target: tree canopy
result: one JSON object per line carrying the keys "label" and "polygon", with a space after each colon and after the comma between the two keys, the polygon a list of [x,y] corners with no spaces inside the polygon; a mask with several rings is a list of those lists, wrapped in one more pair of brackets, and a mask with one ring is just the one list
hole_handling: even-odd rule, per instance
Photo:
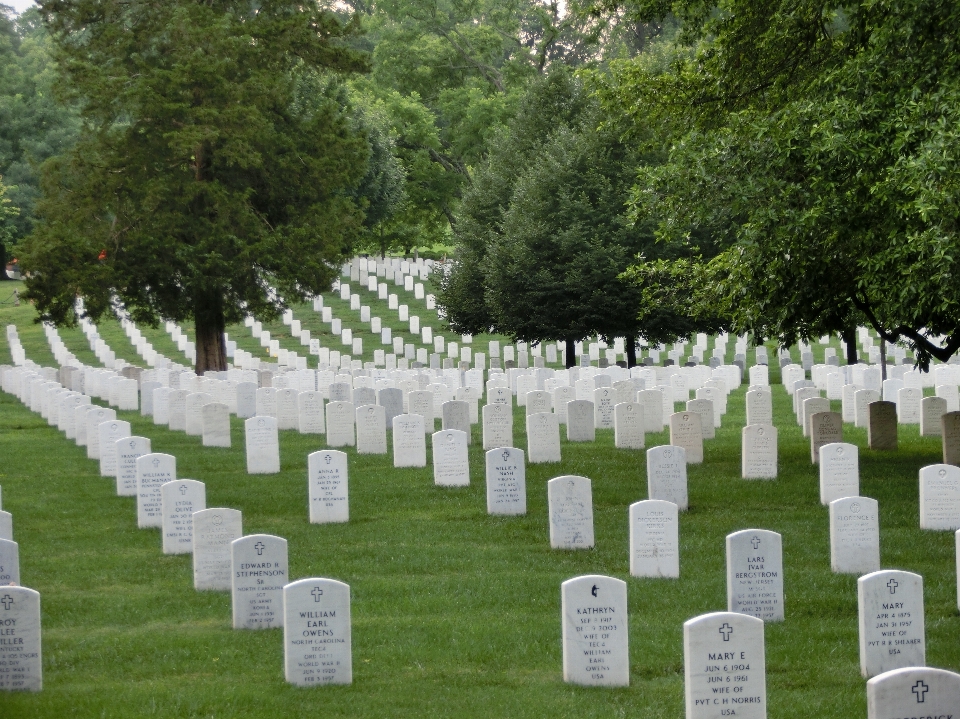
{"label": "tree canopy", "polygon": [[921,367],[933,356],[944,361],[960,348],[960,286],[956,282],[960,134],[958,128],[960,6],[932,0],[883,0],[839,5],[814,1],[723,0],[714,7],[687,0],[628,4],[638,16],[655,17],[671,12],[680,18],[684,31],[666,66],[652,70],[641,63],[621,63],[606,101],[608,109],[654,124],[672,145],[668,163],[640,170],[633,198],[637,218],[657,221],[660,238],[689,243],[694,233],[706,233],[726,248],[700,275],[701,304],[718,307],[731,317],[734,329],[776,339],[783,345],[831,331],[850,331],[859,322],[870,322],[888,342],[907,340],[915,347]]}
{"label": "tree canopy", "polygon": [[61,91],[78,103],[84,124],[75,150],[44,165],[44,200],[38,205],[43,222],[24,245],[22,264],[31,274],[26,286],[43,319],[62,324],[74,321],[74,299],[82,295],[88,315],[96,317],[107,311],[115,294],[137,322],[194,319],[197,335],[197,371],[226,368],[223,327],[248,313],[269,317],[279,309],[265,291],[270,284],[288,301],[327,289],[364,218],[350,194],[367,170],[367,142],[338,101],[335,72],[366,70],[367,60],[344,42],[356,29],[330,12],[288,0],[267,0],[256,5],[228,0],[209,2],[128,3],[117,0],[51,0],[40,3],[63,75]]}

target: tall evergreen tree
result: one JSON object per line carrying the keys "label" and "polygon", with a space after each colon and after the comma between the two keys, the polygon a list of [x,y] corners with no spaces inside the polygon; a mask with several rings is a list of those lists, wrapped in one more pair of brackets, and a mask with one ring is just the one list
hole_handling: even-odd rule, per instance
{"label": "tall evergreen tree", "polygon": [[267,318],[281,307],[267,296],[267,285],[273,285],[288,302],[328,288],[361,225],[362,215],[349,195],[366,170],[367,144],[335,99],[317,80],[318,73],[366,70],[366,60],[345,43],[356,28],[314,2],[215,0],[208,1],[41,0],[41,12],[53,38],[65,96],[79,103],[84,126],[76,150],[45,164],[41,224],[25,244],[21,263],[31,275],[26,286],[43,319],[62,324],[74,322],[75,297],[83,296],[87,314],[95,318],[107,311],[115,294],[138,322],[193,319],[196,329],[198,373],[227,367],[223,328],[248,313]]}

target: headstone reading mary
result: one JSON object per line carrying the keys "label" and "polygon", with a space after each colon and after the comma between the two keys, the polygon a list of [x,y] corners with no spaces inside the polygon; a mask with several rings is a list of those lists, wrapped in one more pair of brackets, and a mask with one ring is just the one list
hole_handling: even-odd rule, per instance
{"label": "headstone reading mary", "polygon": [[858,600],[861,673],[866,679],[897,668],[923,666],[925,662],[925,643],[923,589],[923,580],[920,575],[898,570],[881,570],[858,578]]}

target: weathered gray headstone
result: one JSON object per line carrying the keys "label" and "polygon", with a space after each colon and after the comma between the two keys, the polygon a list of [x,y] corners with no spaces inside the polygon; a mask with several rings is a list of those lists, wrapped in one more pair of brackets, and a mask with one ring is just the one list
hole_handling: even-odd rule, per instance
{"label": "weathered gray headstone", "polygon": [[960,706],[960,674],[941,669],[920,667],[907,667],[886,672],[867,681],[867,719],[954,719]]}
{"label": "weathered gray headstone", "polygon": [[637,392],[636,396],[638,404],[641,404],[645,427],[645,431],[657,433],[662,432],[664,428],[663,397],[662,391],[655,389],[645,389]]}
{"label": "weathered gray headstone", "polygon": [[[377,403],[384,407],[386,427],[388,429],[393,429],[393,418],[403,413],[403,393],[399,388],[384,388],[377,391]],[[424,415],[425,422],[428,418],[432,424],[433,419],[432,414],[429,418]],[[410,414],[415,414],[419,413],[411,410]]]}
{"label": "weathered gray headstone", "polygon": [[719,719],[732,716],[741,719],[767,719],[765,670],[764,621],[740,613],[716,612],[696,617],[684,623],[684,666],[686,719]]}
{"label": "weathered gray headstone", "polygon": [[298,398],[299,392],[297,388],[292,388],[291,387],[276,390],[276,414],[278,430],[296,430],[299,426],[299,409]]}
{"label": "weathered gray headstone", "polygon": [[42,672],[40,594],[35,590],[18,586],[0,586],[0,624],[3,640],[0,644],[0,691],[40,691],[42,687]]}
{"label": "weathered gray headstone", "polygon": [[348,476],[347,454],[336,450],[322,450],[308,454],[308,479],[309,513],[311,523],[336,523],[349,521]]}
{"label": "weathered gray headstone", "polygon": [[105,422],[116,420],[116,413],[114,409],[95,406],[87,407],[84,417],[85,429],[85,436],[88,458],[100,460],[99,425]]}
{"label": "weathered gray headstone", "polygon": [[781,535],[775,532],[759,529],[748,529],[729,534],[726,538],[726,550],[728,611],[746,614],[766,621],[775,622],[784,620],[784,609],[782,543]]}
{"label": "weathered gray headstone", "polygon": [[919,472],[919,487],[920,529],[954,531],[960,528],[960,468],[946,464],[936,464],[921,468]]}
{"label": "weathered gray headstone", "polygon": [[821,504],[828,505],[836,499],[859,495],[859,471],[858,446],[847,443],[836,443],[822,446],[819,453],[820,465],[820,498]]}
{"label": "weathered gray headstone", "polygon": [[176,470],[176,458],[172,455],[161,453],[149,453],[136,458],[137,514],[139,528],[156,527],[162,527],[161,488],[163,484],[177,479]]}
{"label": "weathered gray headstone", "polygon": [[876,401],[868,404],[868,445],[870,449],[893,451],[898,450],[898,428],[895,403]]}
{"label": "weathered gray headstone", "polygon": [[423,417],[419,415],[409,414],[395,416],[392,438],[394,461],[394,467],[426,467],[426,447]]}
{"label": "weathered gray headstone", "polygon": [[471,444],[471,429],[469,405],[466,401],[458,400],[452,400],[443,403],[441,415],[441,428],[444,430],[458,430],[462,431],[466,434],[468,444]]}
{"label": "weathered gray headstone", "polygon": [[652,499],[668,501],[678,506],[680,511],[685,511],[688,507],[687,472],[685,450],[681,447],[669,445],[663,445],[648,449],[646,455],[647,467],[648,498]]}
{"label": "weathered gray headstone", "polygon": [[704,458],[703,445],[703,437],[701,415],[695,412],[680,412],[670,415],[670,445],[684,447],[687,464],[701,464]]}
{"label": "weathered gray headstone", "polygon": [[185,402],[185,431],[187,435],[194,436],[202,436],[203,432],[203,420],[202,409],[204,405],[211,403],[215,400],[211,394],[204,392],[194,392],[187,395]]}
{"label": "weathered gray headstone", "polygon": [[550,537],[551,547],[557,549],[588,549],[594,547],[594,536],[591,480],[585,477],[566,475],[552,479],[547,483],[550,526]]}
{"label": "weathered gray headstone", "polygon": [[630,536],[629,546],[630,556],[630,574],[639,577],[679,577],[678,506],[668,501],[651,499],[631,504],[629,508]]}
{"label": "weathered gray headstone", "polygon": [[432,449],[435,486],[468,486],[470,480],[467,441],[467,434],[459,430],[442,430],[432,435]]}
{"label": "weathered gray headstone", "polygon": [[869,678],[894,669],[923,666],[925,662],[925,634],[923,592],[923,580],[921,576],[910,572],[895,570],[881,570],[858,578],[858,595],[860,662],[862,676]]}
{"label": "weathered gray headstone", "polygon": [[272,535],[256,534],[242,537],[231,542],[231,585],[233,629],[263,629],[283,626],[282,591],[288,580],[288,549],[286,539]]}
{"label": "weathered gray headstone", "polygon": [[232,586],[231,577],[231,543],[242,536],[242,513],[238,510],[227,508],[211,508],[195,512],[193,516],[193,559],[194,589],[199,590],[230,591]]}
{"label": "weathered gray headstone", "polygon": [[487,510],[489,514],[508,515],[521,515],[526,513],[525,461],[523,451],[509,446],[504,446],[487,451],[485,457]]}
{"label": "weathered gray headstone", "polygon": [[880,570],[880,544],[878,502],[871,498],[851,496],[833,500],[829,505],[831,552],[831,567],[833,572],[861,575]]}
{"label": "weathered gray headstone", "polygon": [[185,554],[193,551],[193,513],[206,509],[205,483],[190,479],[180,479],[161,485],[162,541],[162,550],[164,554]]}
{"label": "weathered gray headstone", "polygon": [[257,415],[257,383],[244,381],[237,384],[236,388],[237,410],[237,418],[246,419]]}
{"label": "weathered gray headstone", "polygon": [[563,677],[565,682],[585,686],[629,686],[629,652],[627,586],[621,579],[599,575],[587,575],[573,578],[562,583],[561,592]]}
{"label": "weathered gray headstone", "polygon": [[811,454],[811,462],[816,465],[819,461],[821,447],[829,444],[842,443],[843,439],[843,422],[841,413],[828,411],[814,412],[809,418],[809,431]]}
{"label": "weathered gray headstone", "polygon": [[247,474],[271,474],[280,472],[279,440],[277,426],[275,417],[259,415],[244,421]]}
{"label": "weathered gray headstone", "polygon": [[556,415],[551,413],[539,413],[526,416],[527,452],[527,459],[530,464],[540,463],[561,462],[561,456],[559,425]]}
{"label": "weathered gray headstone", "polygon": [[308,578],[287,584],[282,591],[283,611],[285,679],[289,684],[308,687],[315,685],[352,684],[352,659],[350,589],[347,584],[332,579]]}

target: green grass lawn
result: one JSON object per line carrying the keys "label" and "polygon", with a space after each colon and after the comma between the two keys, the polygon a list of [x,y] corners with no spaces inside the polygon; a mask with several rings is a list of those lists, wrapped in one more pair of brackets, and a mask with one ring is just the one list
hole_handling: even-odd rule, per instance
{"label": "green grass lawn", "polygon": [[[241,509],[245,533],[273,533],[289,540],[291,580],[316,576],[344,580],[352,592],[354,685],[296,689],[283,681],[282,630],[232,631],[229,594],[193,591],[190,556],[162,556],[159,530],[137,530],[134,498],[116,498],[113,481],[98,476],[98,464],[10,395],[0,394],[0,476],[4,509],[13,513],[24,584],[42,592],[44,690],[40,694],[0,694],[0,717],[262,717],[318,715],[360,717],[683,717],[682,623],[695,615],[725,609],[724,536],[739,529],[758,527],[783,533],[787,621],[766,626],[768,716],[783,719],[865,716],[865,682],[859,675],[856,578],[831,574],[827,510],[819,504],[817,475],[784,391],[774,387],[775,417],[780,430],[780,478],[769,482],[739,479],[745,386],[731,395],[723,426],[706,446],[704,463],[689,470],[690,511],[680,515],[681,577],[678,581],[629,577],[627,505],[646,497],[644,452],[613,449],[612,430],[599,430],[596,444],[563,444],[563,462],[527,469],[528,515],[515,518],[487,516],[479,426],[470,449],[471,487],[434,488],[431,468],[396,470],[390,456],[350,455],[350,524],[309,525],[305,460],[323,439],[281,432],[281,474],[250,477],[245,472],[241,421],[233,419],[233,449],[201,448],[200,438],[158,428],[135,413],[118,412],[159,451],[177,455],[179,477],[205,481],[208,505]],[[915,427],[901,429],[898,453],[867,451],[865,431],[846,425],[844,438],[861,446],[861,493],[880,502],[882,566],[919,572],[925,579],[928,665],[960,671],[960,619],[957,609],[953,534],[918,530],[918,468],[941,460],[937,438],[920,438]],[[589,689],[564,685],[561,672],[560,583],[591,572],[627,580],[630,615],[631,686],[623,689]],[[549,549],[545,482],[561,474],[582,474],[593,479],[596,547],[586,552]],[[16,323],[28,357],[43,364],[54,363],[40,327],[30,324],[32,309],[1,304],[0,324]],[[101,333],[120,357],[138,359],[119,327],[105,323]],[[61,330],[65,342],[85,361],[94,361],[79,330]],[[525,449],[522,412],[515,414],[515,445]],[[668,442],[667,432],[647,436],[647,447]],[[320,317],[305,307],[295,316],[312,322]],[[230,328],[233,338],[249,337],[248,329]],[[0,362],[10,362],[6,344],[0,341]]]}

